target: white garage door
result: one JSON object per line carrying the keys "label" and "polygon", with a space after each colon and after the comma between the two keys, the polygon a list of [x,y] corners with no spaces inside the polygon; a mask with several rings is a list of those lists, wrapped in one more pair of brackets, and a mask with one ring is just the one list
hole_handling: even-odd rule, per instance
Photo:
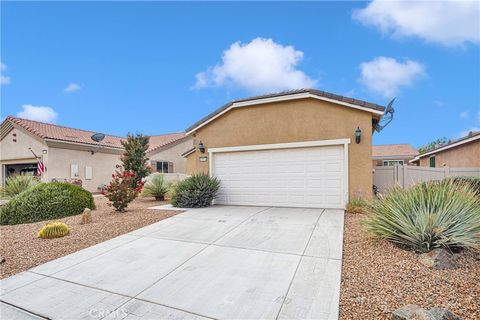
{"label": "white garage door", "polygon": [[212,174],[222,180],[216,204],[300,207],[333,208],[344,208],[347,188],[345,178],[345,158],[344,145],[328,146],[266,150],[227,152],[216,152],[211,154],[212,160],[211,166]]}

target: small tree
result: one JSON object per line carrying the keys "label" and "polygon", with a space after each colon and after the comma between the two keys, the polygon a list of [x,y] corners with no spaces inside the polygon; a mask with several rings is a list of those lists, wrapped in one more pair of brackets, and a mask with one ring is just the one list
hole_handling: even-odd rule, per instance
{"label": "small tree", "polygon": [[433,141],[424,146],[422,146],[418,148],[418,152],[421,154],[427,152],[445,144],[448,142],[446,138],[444,137],[442,138],[440,138]]}
{"label": "small tree", "polygon": [[123,164],[124,170],[132,172],[134,176],[132,188],[136,188],[139,186],[139,182],[150,173],[151,169],[148,165],[148,159],[146,156],[146,152],[149,147],[149,136],[145,136],[141,134],[128,134],[126,141],[122,141],[122,144],[125,149],[125,153],[122,155],[121,159]]}
{"label": "small tree", "polygon": [[138,195],[141,191],[143,186],[143,182],[141,181],[138,182],[138,186],[133,187],[135,179],[135,174],[127,170],[123,170],[122,166],[117,166],[118,169],[112,175],[112,180],[105,190],[101,192],[110,200],[109,205],[113,206],[117,211],[124,212],[130,202],[134,200]]}

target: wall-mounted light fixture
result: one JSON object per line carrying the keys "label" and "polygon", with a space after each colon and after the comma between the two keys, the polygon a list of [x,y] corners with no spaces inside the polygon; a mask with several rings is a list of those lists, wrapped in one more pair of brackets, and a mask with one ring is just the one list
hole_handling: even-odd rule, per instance
{"label": "wall-mounted light fixture", "polygon": [[204,144],[200,141],[198,145],[198,148],[199,150],[202,154],[205,153],[206,150]]}
{"label": "wall-mounted light fixture", "polygon": [[355,132],[355,138],[356,144],[359,144],[361,140],[361,130],[358,126]]}

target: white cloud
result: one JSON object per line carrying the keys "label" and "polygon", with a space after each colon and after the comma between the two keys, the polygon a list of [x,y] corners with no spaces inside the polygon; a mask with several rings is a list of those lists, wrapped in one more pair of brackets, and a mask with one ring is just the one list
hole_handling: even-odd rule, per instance
{"label": "white cloud", "polygon": [[354,12],[353,17],[357,20],[367,25],[372,25],[379,28],[385,34],[390,34],[394,37],[404,37],[413,36],[418,37],[427,41],[449,46],[462,44],[467,42],[476,43],[480,43],[480,34],[479,30],[480,18],[480,7],[477,1],[388,1],[374,0],[363,9]]}
{"label": "white cloud", "polygon": [[17,113],[18,117],[37,121],[51,123],[55,123],[58,117],[58,113],[54,111],[54,109],[50,107],[46,106],[35,106],[28,104],[26,105],[22,105],[23,110]]}
{"label": "white cloud", "polygon": [[75,83],[71,83],[69,84],[65,87],[63,91],[67,93],[72,93],[80,90],[81,88],[81,86]]}
{"label": "white cloud", "polygon": [[302,51],[297,50],[292,46],[284,46],[275,42],[271,39],[259,38],[255,38],[251,42],[244,44],[240,42],[233,43],[228,49],[223,52],[221,63],[203,72],[197,73],[195,88],[203,88],[211,86],[217,86],[230,85],[239,86],[253,92],[262,93],[273,91],[311,87],[315,86],[316,80],[312,79],[302,71],[297,68],[304,55]]}
{"label": "white cloud", "polygon": [[3,64],[5,63],[0,62],[0,85],[5,85],[10,84],[10,77],[6,76],[5,77],[2,73],[7,70],[7,65]]}
{"label": "white cloud", "polygon": [[467,119],[469,115],[470,114],[466,111],[460,113],[460,117],[463,119]]}
{"label": "white cloud", "polygon": [[407,60],[404,62],[399,62],[393,58],[385,57],[378,57],[368,62],[364,62],[360,64],[361,74],[359,81],[371,91],[382,95],[386,97],[391,97],[398,93],[400,87],[409,86],[414,82],[414,80],[424,74],[424,69],[423,65],[415,61]]}

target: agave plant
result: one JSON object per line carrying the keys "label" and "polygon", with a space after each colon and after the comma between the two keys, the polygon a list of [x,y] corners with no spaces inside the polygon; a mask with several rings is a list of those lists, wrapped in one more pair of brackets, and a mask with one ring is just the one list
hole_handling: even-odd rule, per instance
{"label": "agave plant", "polygon": [[148,180],[143,187],[141,194],[144,197],[154,197],[158,201],[162,201],[165,199],[165,195],[169,192],[171,185],[165,178],[163,174],[159,173],[154,174],[150,175]]}
{"label": "agave plant", "polygon": [[14,175],[7,178],[3,187],[1,187],[0,192],[3,197],[12,197],[38,184],[39,183],[38,179],[31,175],[21,174],[17,174],[19,175]]}
{"label": "agave plant", "polygon": [[454,182],[450,180],[420,183],[408,189],[394,188],[382,198],[373,201],[370,216],[363,222],[367,230],[372,234],[396,243],[404,245],[421,252],[427,252],[435,248],[443,247],[448,248],[459,247],[480,248],[480,201],[470,184]]}

